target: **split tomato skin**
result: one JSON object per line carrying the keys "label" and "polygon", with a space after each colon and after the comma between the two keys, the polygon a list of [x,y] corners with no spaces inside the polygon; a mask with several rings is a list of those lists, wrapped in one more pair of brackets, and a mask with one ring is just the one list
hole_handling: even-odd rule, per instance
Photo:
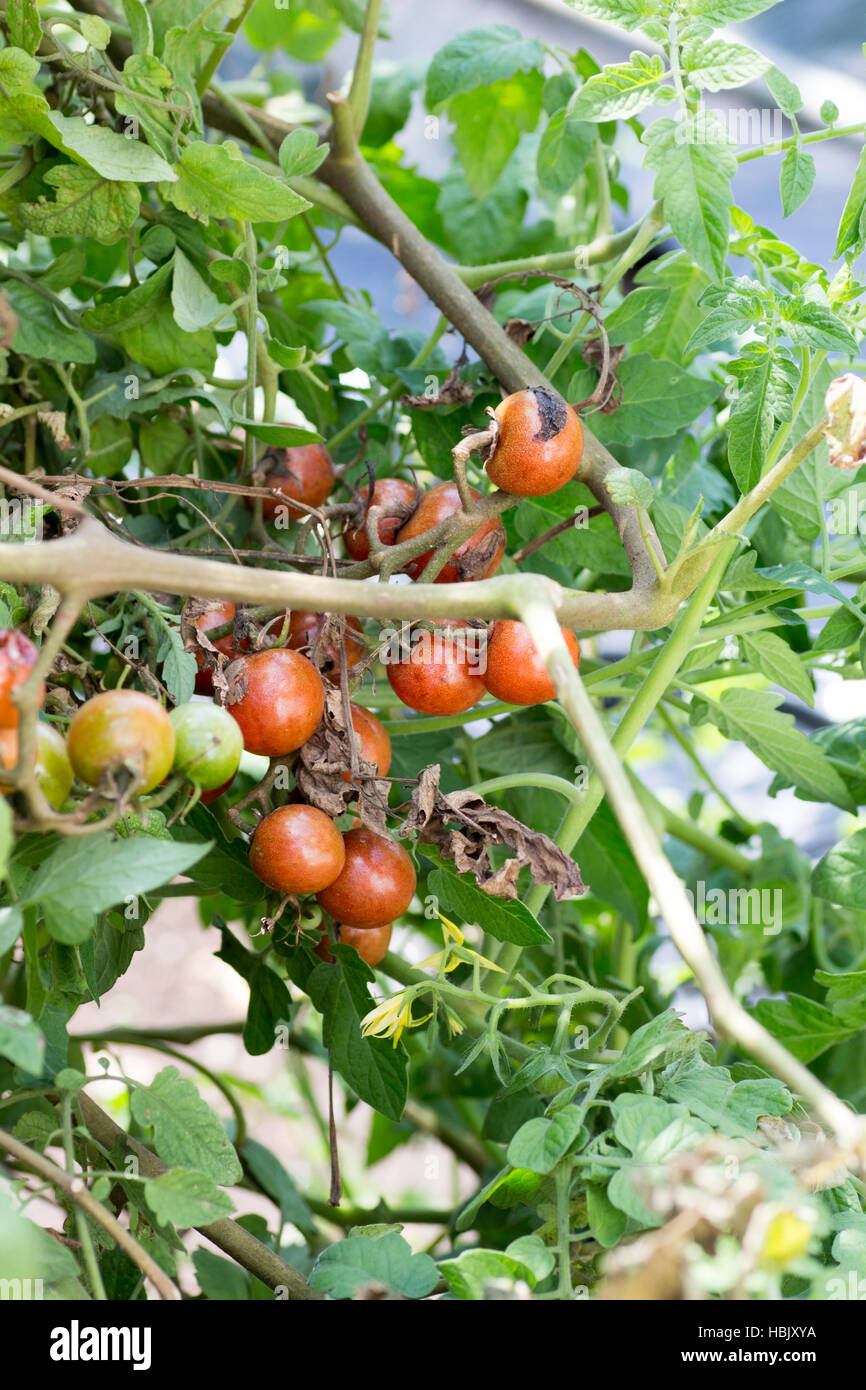
{"label": "split tomato skin", "polygon": [[312,806],[296,803],[277,808],[261,820],[255,831],[250,848],[250,865],[263,882],[281,893],[295,895],[316,893],[332,884],[343,868],[346,855],[343,836],[334,823],[324,812]]}
{"label": "split tomato skin", "polygon": [[[55,811],[60,811],[71,791],[74,775],[67,751],[65,738],[54,726],[40,720],[36,726],[36,771],[38,784],[47,801]],[[0,729],[0,769],[13,769],[18,760],[18,729]],[[7,793],[10,788],[0,789]]]}
{"label": "split tomato skin", "polygon": [[439,633],[434,626],[433,632],[420,628],[413,629],[409,652],[399,662],[389,662],[386,668],[389,683],[400,700],[409,707],[421,713],[437,716],[450,715],[465,712],[483,698],[486,689],[483,675],[479,673],[474,655],[464,644],[464,639]]}
{"label": "split tomato skin", "polygon": [[[337,924],[338,939],[339,944],[353,947],[367,964],[373,969],[382,962],[389,948],[393,927],[389,922],[381,927],[364,929],[350,927],[344,924]],[[315,948],[315,952],[322,960],[331,963],[334,958],[330,950],[330,941],[327,933],[323,932]]]}
{"label": "split tomato skin", "polygon": [[[12,699],[12,692],[27,679],[39,656],[39,650],[30,639],[16,629],[2,629],[0,633],[0,728],[12,729],[17,727],[19,720],[19,712]],[[39,704],[44,697],[44,684],[40,692]]]}
{"label": "split tomato skin", "polygon": [[[298,650],[311,657],[324,623],[328,615],[304,610],[292,610],[289,623],[288,648]],[[353,668],[367,655],[360,618],[346,617],[343,641],[347,668]],[[331,683],[338,684],[340,680],[340,660],[339,645],[336,639],[329,639],[318,647],[320,674]]]}
{"label": "split tomato skin", "polygon": [[[486,666],[484,680],[487,690],[497,699],[510,704],[527,706],[542,703],[556,698],[555,686],[524,624],[513,620],[500,620],[495,623],[488,639]],[[579,644],[572,630],[560,628],[576,669],[579,664]]]}
{"label": "split tomato skin", "polygon": [[[417,490],[413,484],[397,478],[386,478],[375,481],[370,507],[382,507],[385,513],[379,519],[377,528],[379,539],[383,545],[389,546],[395,543],[399,531],[404,525],[417,500]],[[343,538],[348,555],[355,561],[366,561],[369,557],[370,549],[365,523],[356,526],[348,525],[343,529]],[[369,485],[358,490],[365,503],[370,496]]]}
{"label": "split tomato skin", "polygon": [[383,836],[362,826],[347,831],[344,836],[345,858],[343,869],[331,885],[317,894],[317,902],[330,917],[348,926],[364,930],[383,926],[396,920],[406,911],[416,890],[416,872],[410,856],[398,841],[389,836]]}
{"label": "split tomato skin", "polygon": [[[360,758],[374,766],[379,777],[386,777],[390,769],[392,758],[392,747],[390,737],[380,720],[369,710],[354,703],[350,705],[353,729]],[[342,773],[344,781],[352,781],[350,773]]]}
{"label": "split tomato skin", "polygon": [[[450,583],[481,580],[493,576],[499,568],[505,552],[506,540],[505,530],[498,518],[491,518],[485,522],[461,545],[436,577],[435,583]],[[397,544],[416,538],[461,510],[461,498],[454,481],[438,484],[423,494],[414,513],[397,533]],[[403,568],[415,581],[419,578],[434,553],[432,549],[406,563]],[[479,500],[481,495],[476,489],[470,489],[473,499]]]}
{"label": "split tomato skin", "polygon": [[245,749],[249,752],[271,757],[282,756],[295,751],[310,737],[320,723],[324,708],[324,686],[319,674],[303,654],[284,648],[271,648],[240,658],[228,668],[229,691],[226,708],[240,726]]}
{"label": "split tomato skin", "polygon": [[304,509],[287,505],[293,501],[302,503],[308,508],[321,507],[333,490],[335,479],[333,462],[328,451],[321,443],[270,450],[266,453],[263,462],[267,470],[264,486],[277,489],[283,497],[263,497],[262,515],[267,521],[282,517],[284,509],[288,520],[296,520],[308,514]]}
{"label": "split tomato skin", "polygon": [[509,395],[497,407],[494,413],[499,425],[499,433],[486,464],[487,475],[497,488],[519,497],[543,496],[558,490],[574,476],[580,464],[584,445],[583,427],[574,409],[555,393],[543,387],[531,387]]}
{"label": "split tomato skin", "polygon": [[169,715],[155,699],[141,692],[121,688],[102,692],[84,703],[73,717],[68,730],[66,742],[67,752],[76,776],[89,785],[96,787],[104,775],[125,766],[132,770],[135,777],[135,790],[139,795],[150,791],[168,776],[175,755],[175,734]]}
{"label": "split tomato skin", "polygon": [[243,737],[238,724],[225,709],[211,703],[191,702],[175,708],[169,715],[175,734],[174,769],[204,791],[212,791],[229,783],[237,772],[243,748]]}

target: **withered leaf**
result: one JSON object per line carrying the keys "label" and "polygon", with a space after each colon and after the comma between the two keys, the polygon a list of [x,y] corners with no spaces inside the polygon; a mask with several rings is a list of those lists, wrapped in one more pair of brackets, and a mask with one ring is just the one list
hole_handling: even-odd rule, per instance
{"label": "withered leaf", "polygon": [[[415,834],[419,840],[436,845],[443,856],[453,862],[459,872],[472,872],[480,888],[493,896],[514,900],[517,895],[517,877],[522,867],[528,867],[535,882],[551,885],[557,901],[578,896],[586,891],[577,863],[545,835],[526,826],[509,813],[488,803],[472,789],[445,794],[439,788],[440,766],[436,764],[425,769],[412,796],[411,808],[399,830],[400,835]],[[490,849],[506,847],[512,855],[499,869],[490,860]]]}
{"label": "withered leaf", "polygon": [[387,834],[387,809],[389,782],[375,777],[376,767],[358,756],[358,778],[354,781],[345,781],[344,774],[351,774],[351,752],[340,692],[330,686],[326,691],[325,713],[321,725],[300,749],[296,771],[297,786],[308,802],[334,818],[345,813],[351,804],[355,803],[353,811],[365,826],[381,834]]}
{"label": "withered leaf", "polygon": [[449,404],[469,404],[474,398],[474,387],[461,379],[456,368],[452,368],[436,395],[405,395],[401,397],[401,404],[405,407],[427,408]]}

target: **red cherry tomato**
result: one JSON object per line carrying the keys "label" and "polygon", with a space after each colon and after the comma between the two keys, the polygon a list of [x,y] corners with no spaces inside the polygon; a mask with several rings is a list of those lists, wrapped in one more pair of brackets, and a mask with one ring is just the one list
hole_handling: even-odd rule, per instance
{"label": "red cherry tomato", "polygon": [[[487,521],[460,546],[435,579],[435,583],[450,583],[470,580],[475,581],[490,577],[499,569],[505,550],[506,534],[501,522],[495,517]],[[443,482],[423,494],[414,513],[398,532],[397,543],[412,539],[428,531],[458,511],[461,505],[459,493],[455,482]],[[406,563],[403,569],[417,580],[434,553],[432,549]],[[470,488],[474,500],[480,499],[481,494]]]}

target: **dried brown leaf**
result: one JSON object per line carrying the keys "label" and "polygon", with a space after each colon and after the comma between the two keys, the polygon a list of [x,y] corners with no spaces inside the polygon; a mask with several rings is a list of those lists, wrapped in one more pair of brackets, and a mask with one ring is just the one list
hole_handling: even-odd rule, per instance
{"label": "dried brown leaf", "polygon": [[[526,826],[509,813],[488,803],[473,790],[461,790],[446,794],[439,788],[440,766],[434,764],[423,772],[412,798],[410,810],[399,830],[400,835],[414,834],[423,842],[435,844],[443,856],[453,862],[458,871],[472,873],[480,887],[493,896],[514,900],[517,895],[517,877],[522,867],[528,867],[534,882],[550,884],[557,900],[576,897],[586,892],[577,863],[545,835]],[[500,847],[508,849],[512,855],[498,868],[490,861],[490,850]]]}

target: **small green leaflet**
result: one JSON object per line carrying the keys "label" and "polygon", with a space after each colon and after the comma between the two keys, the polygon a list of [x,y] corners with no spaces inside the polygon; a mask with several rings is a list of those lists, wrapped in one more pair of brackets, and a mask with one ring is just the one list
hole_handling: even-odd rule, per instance
{"label": "small green leaflet", "polygon": [[192,263],[178,246],[174,252],[171,300],[175,319],[181,329],[187,332],[195,332],[201,328],[232,329],[236,326],[234,317],[226,305],[219,300]]}
{"label": "small green leaflet", "polygon": [[812,877],[812,889],[815,894],[840,906],[861,909],[866,901],[866,829],[861,829],[836,845],[815,866]]}
{"label": "small green leaflet", "polygon": [[467,31],[457,36],[435,54],[428,70],[426,80],[426,102],[429,109],[434,110],[443,106],[456,96],[513,76],[518,71],[526,72],[542,66],[545,52],[539,40],[525,38],[515,29],[501,24]]}
{"label": "small green leaflet", "polygon": [[44,181],[57,190],[53,202],[40,195],[37,202],[20,204],[16,212],[28,229],[47,237],[69,236],[79,238],[92,238],[106,245],[116,242],[132,227],[139,213],[141,197],[138,185],[131,182],[106,180],[94,171],[80,165],[61,165],[45,170]]}
{"label": "small green leaflet", "polygon": [[539,183],[542,188],[556,195],[561,195],[568,191],[586,167],[591,152],[594,133],[593,125],[583,121],[573,115],[569,107],[563,107],[551,116],[544,130],[539,144],[536,163],[536,170]]}
{"label": "small green leaflet", "polygon": [[493,189],[523,134],[534,130],[541,111],[543,80],[541,73],[534,70],[528,73],[519,73],[473,92],[454,97],[449,104],[449,115],[455,124],[454,139],[469,186],[478,197],[485,197]]}
{"label": "small green leaflet", "polygon": [[154,1130],[154,1145],[159,1156],[169,1167],[191,1170],[213,1180],[216,1184],[232,1184],[240,1181],[242,1174],[240,1162],[217,1117],[204,1101],[191,1081],[180,1076],[177,1067],[169,1066],[159,1072],[150,1086],[137,1086],[132,1093],[130,1105],[135,1120],[141,1125]]}
{"label": "small green leaflet", "polygon": [[139,141],[128,138],[103,126],[87,124],[81,117],[66,118],[57,112],[51,112],[46,119],[53,129],[53,135],[47,128],[41,132],[58,147],[87,165],[103,178],[125,182],[174,182],[178,177],[164,159],[148,146]]}
{"label": "small green leaflet", "polygon": [[394,1231],[377,1236],[352,1235],[327,1247],[318,1257],[309,1282],[315,1290],[328,1293],[332,1299],[351,1299],[362,1290],[371,1286],[381,1286],[406,1299],[420,1299],[431,1293],[438,1279],[436,1262],[426,1253],[414,1253],[403,1236]]}
{"label": "small green leaflet", "polygon": [[866,144],[861,151],[851,188],[842,213],[838,231],[834,259],[848,252],[854,258],[859,255],[866,243]]}
{"label": "small green leaflet", "polygon": [[250,434],[266,443],[282,447],[314,443],[322,440],[322,435],[305,426],[265,422],[251,420],[243,416],[232,416],[232,424],[241,428]]}
{"label": "small green leaflet", "polygon": [[633,51],[628,62],[607,66],[599,73],[590,77],[577,94],[572,104],[572,114],[579,120],[598,122],[631,117],[653,102],[672,99],[674,95],[672,89],[663,87],[667,74],[663,58],[657,54],[650,56],[638,51]]}
{"label": "small green leaflet", "polygon": [[798,561],[786,564],[756,569],[755,573],[785,588],[800,589],[827,596],[844,605],[862,622],[864,616],[862,611],[844,592],[838,585],[825,578],[810,566]]}
{"label": "small green leaflet", "polygon": [[743,85],[762,75],[770,66],[769,60],[759,53],[741,44],[725,42],[717,38],[689,40],[683,47],[682,58],[689,82],[696,87],[714,92]]}
{"label": "small green leaflet", "polygon": [[276,222],[288,219],[310,208],[311,204],[281,181],[245,161],[236,146],[231,143],[216,145],[197,141],[185,147],[175,168],[177,181],[161,191],[179,210],[207,224],[210,218]]}
{"label": "small green leaflet", "polygon": [[831,1047],[861,1031],[860,1026],[847,1026],[829,1009],[813,1000],[790,993],[785,1000],[761,1000],[753,1011],[758,1020],[802,1062],[809,1063]]}
{"label": "small green leaflet", "polygon": [[230,1215],[235,1209],[232,1199],[208,1177],[199,1172],[173,1167],[170,1171],[145,1180],[144,1187],[145,1200],[160,1224],[181,1227],[202,1226]]}
{"label": "small green leaflet", "polygon": [[541,1117],[529,1120],[518,1129],[510,1142],[507,1153],[508,1160],[515,1168],[523,1168],[541,1174],[548,1174],[571,1147],[580,1132],[582,1125],[582,1110],[577,1106],[569,1105],[558,1110],[549,1118]]}
{"label": "small green leaflet", "polygon": [[42,27],[36,0],[8,0],[6,8],[6,20],[8,27],[10,45],[17,47],[31,55],[35,54],[42,40]]}
{"label": "small green leaflet", "polygon": [[715,113],[704,111],[684,123],[666,118],[655,122],[643,135],[647,147],[646,166],[656,172],[654,195],[663,200],[665,214],[676,236],[700,267],[714,280],[720,280],[725,266],[732,200],[731,181],[737,167],[737,160],[725,127]]}
{"label": "small green leaflet", "polygon": [[745,635],[739,639],[746,659],[771,681],[792,692],[810,706],[814,705],[814,686],[808,670],[800,661],[790,645],[775,633],[765,631],[753,637]]}
{"label": "small green leaflet", "polygon": [[358,1096],[389,1119],[398,1120],[403,1113],[408,1087],[406,1050],[401,1044],[394,1048],[391,1039],[362,1036],[360,1021],[372,1009],[374,1002],[368,991],[368,984],[374,977],[358,954],[348,948],[336,947],[334,964],[316,965],[307,981],[306,990],[315,1008],[323,1015],[323,1041],[330,1050],[334,1067]]}
{"label": "small green leaflet", "polygon": [[312,174],[316,170],[327,156],[329,149],[327,144],[319,145],[315,131],[300,127],[290,132],[282,141],[279,151],[279,162],[286,179]]}
{"label": "small green leaflet", "polygon": [[782,162],[780,177],[780,188],[783,216],[788,217],[806,201],[815,183],[816,167],[814,158],[799,145],[794,145],[786,153]]}
{"label": "small green leaflet", "polygon": [[26,1011],[7,1005],[0,1005],[0,1055],[34,1076],[41,1075],[45,1050],[45,1039],[39,1026]]}

